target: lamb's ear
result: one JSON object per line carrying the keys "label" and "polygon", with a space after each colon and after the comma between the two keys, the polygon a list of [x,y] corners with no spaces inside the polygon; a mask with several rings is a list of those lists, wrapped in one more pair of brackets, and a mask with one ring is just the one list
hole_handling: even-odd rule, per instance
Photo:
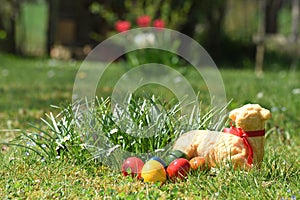
{"label": "lamb's ear", "polygon": [[271,118],[271,112],[268,110],[263,108],[263,109],[260,110],[260,112],[262,119],[267,120]]}
{"label": "lamb's ear", "polygon": [[238,108],[233,110],[229,113],[229,118],[234,121],[236,121],[236,117],[238,114],[239,113]]}

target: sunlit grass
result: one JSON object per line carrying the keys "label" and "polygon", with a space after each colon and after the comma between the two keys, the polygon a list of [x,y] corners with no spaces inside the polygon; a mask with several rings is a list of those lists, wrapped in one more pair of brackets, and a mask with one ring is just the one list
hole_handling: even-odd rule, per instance
{"label": "sunlit grass", "polygon": [[230,168],[222,168],[215,171],[201,172],[190,174],[187,180],[180,181],[175,183],[169,182],[163,185],[159,184],[148,184],[129,177],[123,177],[119,171],[93,164],[86,166],[75,164],[71,161],[67,162],[59,160],[51,163],[41,163],[27,158],[23,158],[19,155],[13,159],[1,162],[0,175],[5,178],[1,178],[0,182],[1,187],[0,192],[2,198],[18,198],[27,196],[33,198],[43,197],[48,198],[73,198],[77,197],[86,198],[125,198],[129,199],[142,198],[147,198],[151,199],[162,198],[167,199],[188,198],[238,198],[258,198],[262,199],[299,198],[299,164],[296,163],[296,158],[290,155],[283,157],[281,152],[282,148],[276,150],[268,145],[266,149],[266,155],[261,170],[254,170],[247,173],[243,171],[236,171]]}
{"label": "sunlit grass", "polygon": [[[70,199],[74,198],[89,199],[94,198],[147,199],[174,199],[178,198],[205,199],[229,199],[291,199],[300,198],[299,184],[300,180],[300,166],[299,162],[300,149],[299,124],[300,95],[298,91],[300,87],[300,72],[287,70],[275,71],[266,71],[263,78],[257,78],[252,71],[221,69],[226,89],[227,98],[232,100],[228,107],[228,111],[247,103],[258,103],[272,111],[272,119],[267,122],[266,129],[267,130],[264,160],[260,170],[254,170],[247,173],[243,171],[235,171],[230,168],[222,168],[205,172],[193,173],[186,180],[174,183],[168,181],[165,185],[143,183],[129,177],[123,177],[119,171],[100,165],[98,161],[76,162],[76,155],[72,154],[72,150],[62,158],[57,158],[57,144],[54,139],[51,144],[56,144],[49,149],[52,159],[46,160],[25,148],[4,147],[0,155],[0,198],[65,198]],[[61,62],[50,60],[34,60],[0,55],[0,94],[0,108],[1,129],[21,129],[26,131],[39,133],[43,131],[51,132],[39,117],[47,119],[48,123],[53,121],[49,113],[49,118],[44,114],[52,112],[54,118],[61,110],[49,107],[51,104],[66,108],[71,98],[72,86],[79,63]],[[192,83],[202,94],[206,94],[205,87],[194,75],[192,71],[180,69],[189,77]],[[20,135],[21,132],[10,131],[0,132],[1,143]],[[116,65],[110,73],[114,74],[122,72],[121,65]],[[203,98],[204,113],[209,112],[208,103]],[[68,129],[64,129],[61,139],[68,139]],[[74,147],[81,142],[76,140],[75,143],[68,143],[69,148]],[[32,123],[36,128],[28,126],[25,123]],[[111,128],[108,123],[104,126],[107,130]],[[57,117],[55,122],[59,123],[61,118]],[[43,152],[42,148],[37,147],[39,152]],[[39,147],[45,147],[42,143]]]}

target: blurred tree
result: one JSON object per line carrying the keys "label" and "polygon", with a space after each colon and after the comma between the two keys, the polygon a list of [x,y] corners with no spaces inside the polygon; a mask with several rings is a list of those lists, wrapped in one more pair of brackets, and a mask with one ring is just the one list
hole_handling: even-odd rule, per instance
{"label": "blurred tree", "polygon": [[195,37],[196,26],[198,25],[201,19],[202,15],[201,10],[200,12],[201,5],[201,1],[194,0],[190,0],[191,2],[191,6],[189,11],[187,15],[188,20],[180,27],[179,26],[179,31],[193,38]]}
{"label": "blurred tree", "polygon": [[[205,48],[211,56],[215,59],[222,57],[222,50],[223,52],[222,44],[225,38],[226,38],[225,33],[223,28],[227,5],[228,1],[226,0],[190,0],[191,4],[191,8],[186,17],[188,20],[178,28],[179,31],[193,38],[197,38]],[[197,31],[198,27],[201,27],[201,32]]]}
{"label": "blurred tree", "polygon": [[22,2],[22,0],[0,0],[0,28],[3,28],[5,32],[5,37],[2,42],[0,41],[2,43],[1,48],[6,51],[8,52],[15,53],[17,52],[16,45],[15,37],[16,33],[16,20],[19,14],[20,10],[20,5]]}
{"label": "blurred tree", "polygon": [[256,42],[257,42],[256,54],[255,61],[255,72],[258,77],[262,76],[263,70],[264,55],[265,51],[265,46],[264,42],[266,30],[266,11],[267,1],[269,0],[260,0],[259,3],[259,8],[261,17],[258,29],[258,37]]}
{"label": "blurred tree", "polygon": [[59,1],[57,0],[47,0],[49,7],[49,17],[48,21],[47,42],[47,52],[50,53],[51,48],[54,44],[54,43],[55,37],[54,39],[55,34],[56,26],[58,15],[58,7]]}
{"label": "blurred tree", "polygon": [[[294,48],[296,52],[299,52],[298,42],[299,32],[299,0],[292,0],[292,18],[291,31],[290,40],[291,46],[292,46],[296,47]],[[299,61],[299,53],[296,53],[292,60],[291,67],[291,71],[293,71],[297,69]]]}
{"label": "blurred tree", "polygon": [[203,12],[204,23],[204,27],[205,27],[203,35],[203,44],[206,49],[214,58],[218,58],[221,56],[223,49],[221,46],[221,42],[224,38],[224,34],[223,27],[225,15],[226,12],[227,0],[202,0],[201,3],[200,7],[202,14]]}
{"label": "blurred tree", "polygon": [[21,7],[24,2],[31,2],[35,3],[40,0],[0,0],[0,29],[2,28],[5,32],[5,38],[0,38],[0,42],[1,46],[0,50],[3,50],[7,52],[19,54],[23,54],[20,48],[18,47],[16,37],[17,39],[17,23],[19,19],[21,11]]}
{"label": "blurred tree", "polygon": [[283,0],[266,0],[265,13],[265,17],[266,33],[277,33],[278,29],[278,12],[280,9],[282,5]]}
{"label": "blurred tree", "polygon": [[299,0],[292,0],[292,20],[291,35],[290,39],[292,43],[293,43],[297,42],[298,38],[299,30]]}

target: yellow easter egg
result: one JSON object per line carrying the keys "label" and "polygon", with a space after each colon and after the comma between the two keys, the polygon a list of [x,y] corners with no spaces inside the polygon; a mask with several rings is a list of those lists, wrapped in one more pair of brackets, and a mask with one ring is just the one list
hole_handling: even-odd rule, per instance
{"label": "yellow easter egg", "polygon": [[166,172],[162,164],[159,162],[155,160],[148,160],[150,161],[146,162],[142,169],[141,175],[145,183],[146,182],[165,182],[166,180]]}

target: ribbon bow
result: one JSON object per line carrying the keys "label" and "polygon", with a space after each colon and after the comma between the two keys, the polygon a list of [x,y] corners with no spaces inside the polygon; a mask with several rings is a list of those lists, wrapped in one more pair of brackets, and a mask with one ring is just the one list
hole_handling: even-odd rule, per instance
{"label": "ribbon bow", "polygon": [[265,130],[251,131],[244,131],[243,129],[235,127],[230,122],[231,128],[224,128],[223,132],[232,134],[237,136],[241,138],[242,138],[244,144],[248,150],[248,158],[247,163],[250,165],[252,165],[253,161],[253,150],[248,140],[248,137],[252,137],[263,136],[265,135]]}

